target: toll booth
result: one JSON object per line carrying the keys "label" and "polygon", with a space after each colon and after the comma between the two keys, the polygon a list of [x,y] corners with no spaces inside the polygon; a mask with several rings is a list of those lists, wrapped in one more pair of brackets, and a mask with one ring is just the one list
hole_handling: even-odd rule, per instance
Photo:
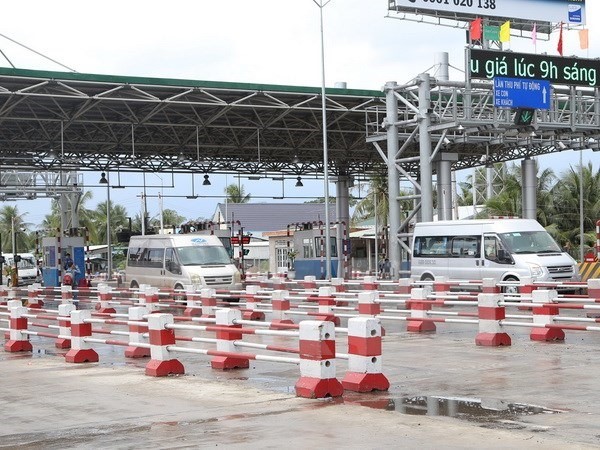
{"label": "toll booth", "polygon": [[67,253],[69,253],[74,263],[79,269],[80,273],[75,276],[74,284],[78,285],[80,280],[84,278],[86,273],[85,256],[84,237],[80,236],[67,236],[63,237],[43,237],[41,250],[42,258],[42,274],[44,286],[49,287],[56,287],[61,285],[60,280],[65,271],[64,265]]}
{"label": "toll booth", "polygon": [[[303,279],[306,275],[314,276],[318,279],[325,279],[326,275],[325,225],[321,222],[308,222],[306,223],[298,223],[288,227],[288,232],[293,228],[293,248],[297,253],[292,269],[294,270],[296,279]],[[337,277],[338,261],[339,258],[335,230],[333,227],[330,236],[331,267],[330,272],[332,277]]]}

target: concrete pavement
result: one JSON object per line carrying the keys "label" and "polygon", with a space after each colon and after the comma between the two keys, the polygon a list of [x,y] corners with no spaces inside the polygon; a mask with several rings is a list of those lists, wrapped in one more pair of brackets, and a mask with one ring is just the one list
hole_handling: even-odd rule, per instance
{"label": "concrete pavement", "polygon": [[[421,447],[438,448],[564,448],[596,448],[600,446],[600,387],[598,353],[600,334],[567,333],[567,342],[560,344],[530,342],[525,331],[513,333],[513,346],[505,348],[475,347],[472,327],[440,325],[433,336],[404,333],[404,325],[388,324],[384,345],[384,371],[392,385],[389,392],[366,394],[346,393],[342,399],[314,400],[295,398],[293,387],[299,375],[298,367],[252,360],[249,370],[223,372],[211,370],[208,358],[181,355],[187,375],[167,378],[144,377],[145,361],[126,361],[120,348],[98,347],[101,362],[87,365],[68,365],[46,339],[32,338],[34,355],[0,353],[0,403],[3,417],[0,423],[0,448],[201,448],[214,445],[232,448],[303,448],[310,447],[347,448]],[[338,379],[346,368],[338,364]]]}

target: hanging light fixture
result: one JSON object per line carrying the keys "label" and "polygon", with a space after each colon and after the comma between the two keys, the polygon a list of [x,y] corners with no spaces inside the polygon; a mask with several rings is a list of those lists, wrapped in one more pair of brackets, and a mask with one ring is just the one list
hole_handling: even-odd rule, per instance
{"label": "hanging light fixture", "polygon": [[99,181],[100,184],[108,184],[108,179],[107,181],[106,175],[103,171],[101,174],[101,177]]}
{"label": "hanging light fixture", "polygon": [[204,177],[203,185],[206,186],[211,185],[211,183],[209,179],[209,175],[207,174],[205,174]]}
{"label": "hanging light fixture", "polygon": [[303,187],[303,184],[301,180],[302,180],[300,176],[297,177],[297,183],[296,181],[295,187]]}

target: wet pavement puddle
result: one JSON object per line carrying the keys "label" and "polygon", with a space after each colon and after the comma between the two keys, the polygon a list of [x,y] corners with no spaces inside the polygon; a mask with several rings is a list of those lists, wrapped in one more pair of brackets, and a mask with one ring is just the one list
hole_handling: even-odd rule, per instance
{"label": "wet pavement puddle", "polygon": [[[528,426],[518,420],[528,416],[544,414],[557,414],[567,412],[563,410],[546,408],[541,406],[507,402],[502,400],[431,396],[413,396],[415,397],[385,398],[352,401],[352,403],[371,408],[387,410],[409,415],[434,416],[444,416],[479,423],[485,426],[513,428],[522,428]],[[546,431],[548,427],[538,427],[540,431]]]}

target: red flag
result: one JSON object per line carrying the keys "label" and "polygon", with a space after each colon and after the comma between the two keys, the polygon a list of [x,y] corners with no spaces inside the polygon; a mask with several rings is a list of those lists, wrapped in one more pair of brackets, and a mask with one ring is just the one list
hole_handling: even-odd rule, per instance
{"label": "red flag", "polygon": [[557,48],[557,50],[560,56],[563,56],[563,24],[561,21],[560,26],[560,30],[558,43]]}
{"label": "red flag", "polygon": [[482,18],[478,18],[476,19],[470,23],[470,32],[471,40],[480,40],[482,37]]}

